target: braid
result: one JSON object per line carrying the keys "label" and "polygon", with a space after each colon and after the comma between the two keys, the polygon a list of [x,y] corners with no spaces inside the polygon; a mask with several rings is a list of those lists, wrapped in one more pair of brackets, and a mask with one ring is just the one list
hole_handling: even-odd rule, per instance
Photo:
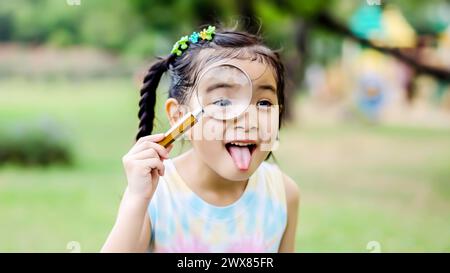
{"label": "braid", "polygon": [[164,59],[160,59],[150,67],[145,77],[144,78],[142,87],[140,90],[140,96],[138,117],[140,121],[139,122],[139,129],[136,138],[137,141],[142,136],[150,135],[153,129],[153,123],[155,114],[154,110],[156,101],[156,90],[162,76],[168,69],[169,64],[174,56],[171,55]]}

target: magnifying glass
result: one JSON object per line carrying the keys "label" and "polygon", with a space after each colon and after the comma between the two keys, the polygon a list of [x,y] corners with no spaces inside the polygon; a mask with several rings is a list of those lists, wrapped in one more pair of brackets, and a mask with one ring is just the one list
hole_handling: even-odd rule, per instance
{"label": "magnifying glass", "polygon": [[166,132],[164,139],[157,143],[167,148],[172,143],[196,123],[197,123],[201,116],[207,116],[217,120],[228,120],[233,119],[244,113],[250,104],[252,96],[252,83],[250,78],[244,70],[235,65],[226,63],[209,66],[201,75],[194,88],[196,100],[198,104],[198,108],[182,117],[179,121]]}

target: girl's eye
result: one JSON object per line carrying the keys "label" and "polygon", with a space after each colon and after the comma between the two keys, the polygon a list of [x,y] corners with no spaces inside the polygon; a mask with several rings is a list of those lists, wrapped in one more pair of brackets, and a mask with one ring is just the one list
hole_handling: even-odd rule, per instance
{"label": "girl's eye", "polygon": [[213,104],[218,106],[225,107],[231,105],[231,101],[228,99],[221,99],[214,101]]}
{"label": "girl's eye", "polygon": [[257,107],[260,108],[268,108],[272,106],[273,104],[268,100],[262,100],[257,102]]}

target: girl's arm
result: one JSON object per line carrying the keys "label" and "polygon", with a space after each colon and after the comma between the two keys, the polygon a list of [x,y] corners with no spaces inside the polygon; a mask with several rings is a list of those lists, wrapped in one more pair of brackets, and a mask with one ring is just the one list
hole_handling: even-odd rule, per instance
{"label": "girl's arm", "polygon": [[296,232],[298,216],[298,211],[300,199],[300,193],[298,185],[289,177],[283,173],[285,189],[287,206],[287,215],[288,213],[287,225],[279,248],[279,252],[295,252],[295,246]]}
{"label": "girl's arm", "polygon": [[[148,246],[150,232],[149,227],[146,223],[147,208],[150,201],[136,196],[132,196],[127,188],[122,199],[117,218],[115,224],[104,245],[101,252],[142,252],[146,250],[144,245]],[[145,235],[147,232],[148,236]]]}
{"label": "girl's arm", "polygon": [[167,159],[171,146],[166,149],[155,142],[159,141],[164,138],[163,134],[141,137],[123,158],[123,163],[127,177],[128,185],[121,202],[116,222],[101,251],[104,252],[138,252],[145,251],[149,243],[150,233],[150,220],[147,213],[147,209],[151,199],[155,191],[159,180],[159,176],[164,175],[164,169],[163,160]]}

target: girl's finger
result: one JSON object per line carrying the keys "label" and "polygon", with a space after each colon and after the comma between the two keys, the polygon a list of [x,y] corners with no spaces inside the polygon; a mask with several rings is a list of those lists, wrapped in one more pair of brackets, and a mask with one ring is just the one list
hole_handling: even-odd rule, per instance
{"label": "girl's finger", "polygon": [[131,156],[135,154],[145,150],[152,149],[156,150],[161,158],[167,158],[170,156],[169,155],[166,149],[162,146],[156,143],[148,141],[146,141],[141,143],[135,147],[132,148],[129,153],[130,155]]}
{"label": "girl's finger", "polygon": [[140,160],[152,158],[156,158],[161,159],[157,151],[153,149],[147,149],[142,151],[141,151],[132,155],[130,158],[137,160]]}
{"label": "girl's finger", "polygon": [[152,182],[156,182],[158,178],[160,175],[159,176],[159,171],[157,169],[153,169],[151,172],[152,180]]}
{"label": "girl's finger", "polygon": [[164,173],[164,166],[161,160],[160,160],[156,158],[149,158],[151,159],[138,160],[136,161],[140,163],[142,167],[146,168],[150,172],[151,170],[149,169],[157,169],[159,173]]}
{"label": "girl's finger", "polygon": [[150,135],[139,138],[134,144],[132,148],[130,149],[129,153],[134,150],[138,147],[143,143],[148,141],[152,142],[156,142],[161,140],[164,138],[164,134],[157,134],[153,135]]}
{"label": "girl's finger", "polygon": [[162,140],[164,138],[164,134],[162,133],[158,134],[150,135],[139,138],[137,142],[135,143],[141,143],[145,141],[157,142],[158,141]]}

